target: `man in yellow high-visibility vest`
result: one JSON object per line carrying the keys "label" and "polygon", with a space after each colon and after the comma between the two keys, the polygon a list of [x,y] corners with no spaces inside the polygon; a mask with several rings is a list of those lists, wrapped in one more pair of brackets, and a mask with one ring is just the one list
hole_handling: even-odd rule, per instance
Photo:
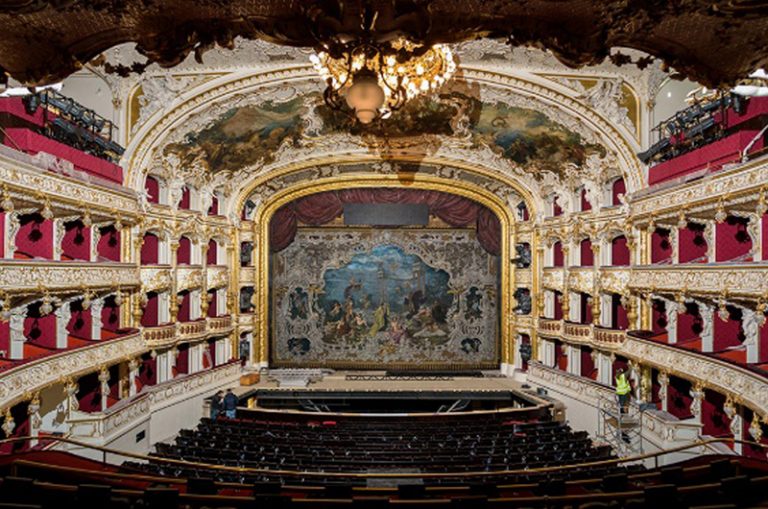
{"label": "man in yellow high-visibility vest", "polygon": [[626,373],[623,368],[618,368],[615,381],[616,383],[616,388],[615,388],[620,408],[622,413],[626,413],[627,408],[629,401],[631,389],[631,385],[627,379]]}

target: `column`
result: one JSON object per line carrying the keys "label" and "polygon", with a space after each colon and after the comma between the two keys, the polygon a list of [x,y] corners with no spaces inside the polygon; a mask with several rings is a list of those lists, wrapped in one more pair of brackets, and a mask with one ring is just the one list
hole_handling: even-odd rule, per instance
{"label": "column", "polygon": [[544,290],[544,317],[548,319],[553,319],[555,315],[555,293],[551,290]]}
{"label": "column", "polygon": [[9,358],[13,360],[19,360],[24,358],[24,343],[26,339],[24,335],[24,322],[27,316],[28,310],[27,306],[21,306],[11,310],[9,322],[10,334],[10,347]]}
{"label": "column", "polygon": [[599,295],[600,303],[600,325],[605,328],[612,328],[612,296],[601,292]]}
{"label": "column", "polygon": [[132,357],[128,363],[129,375],[128,373],[129,381],[129,397],[133,397],[137,394],[136,381],[139,375],[139,371],[140,363],[138,357]]}
{"label": "column", "polygon": [[226,288],[220,288],[216,290],[216,294],[215,299],[216,297],[217,306],[216,304],[217,315],[223,315],[227,314],[227,293]]}
{"label": "column", "polygon": [[54,218],[53,221],[53,260],[57,261],[61,261],[62,249],[62,244],[63,238],[65,234],[65,221],[73,219],[71,218]]}
{"label": "column", "polygon": [[108,406],[108,399],[110,392],[109,379],[110,381],[110,375],[109,371],[106,366],[102,366],[100,370],[98,375],[98,379],[100,383],[101,405],[101,411],[103,412],[107,410]]}
{"label": "column", "polygon": [[6,211],[4,230],[5,241],[4,244],[4,258],[9,259],[13,259],[15,254],[16,246],[15,242],[17,233],[20,228],[19,217],[19,213],[15,211]]}
{"label": "column", "polygon": [[729,424],[729,428],[735,440],[733,447],[735,454],[742,454],[743,445],[737,441],[739,440],[743,440],[743,419],[740,414],[738,407],[731,396],[729,395],[724,404],[723,411],[730,420]]}
{"label": "column", "polygon": [[99,254],[98,251],[98,246],[100,241],[101,235],[101,230],[100,225],[93,224],[90,228],[90,237],[91,241],[90,246],[90,256],[89,260],[92,262],[97,262]]}
{"label": "column", "polygon": [[577,376],[581,376],[581,349],[580,345],[568,345],[568,372]]}
{"label": "column", "polygon": [[669,240],[672,248],[672,264],[679,264],[679,229],[673,226],[670,230]]}
{"label": "column", "polygon": [[71,310],[69,302],[63,302],[54,312],[56,319],[56,349],[66,349],[68,346],[68,331],[67,326],[71,318]]}
{"label": "column", "polygon": [[704,230],[703,234],[707,245],[707,252],[706,254],[708,263],[714,263],[716,259],[715,248],[716,250],[716,223],[712,221],[704,221]]}
{"label": "column", "polygon": [[[166,324],[172,321],[171,318],[171,308],[170,295],[168,291],[163,291],[158,293],[158,324]],[[178,306],[177,309],[178,312]]]}
{"label": "column", "polygon": [[71,378],[67,377],[64,384],[64,390],[66,397],[66,413],[68,417],[72,417],[72,413],[79,411],[79,402],[77,398],[77,392],[79,388],[78,384]]}
{"label": "column", "polygon": [[755,363],[759,362],[760,356],[760,328],[756,312],[748,308],[741,307],[742,315],[742,327],[745,337],[743,344],[746,345],[747,363]]}
{"label": "column", "polygon": [[658,375],[657,379],[659,383],[659,396],[661,403],[661,410],[666,412],[668,409],[668,391],[669,379],[668,374],[664,371],[660,371]]}
{"label": "column", "polygon": [[169,379],[175,378],[174,373],[175,367],[176,369],[176,364],[179,352],[175,345],[168,353],[168,373]]}
{"label": "column", "polygon": [[678,329],[678,322],[679,308],[678,303],[672,300],[663,299],[665,304],[667,324],[668,343],[673,344],[677,343]]}
{"label": "column", "polygon": [[694,419],[696,422],[701,423],[702,421],[702,403],[705,395],[703,386],[701,382],[695,382],[690,391],[690,396],[693,398],[691,404],[690,409]]}
{"label": "column", "polygon": [[569,313],[568,318],[571,322],[580,323],[581,319],[581,303],[582,295],[577,292],[569,292],[568,296],[570,300]]}
{"label": "column", "polygon": [[190,320],[193,321],[199,319],[201,314],[201,293],[200,289],[195,289],[189,291],[188,297],[190,300]]}
{"label": "column", "polygon": [[713,322],[715,310],[714,307],[703,303],[699,302],[699,311],[702,317],[703,323],[703,329],[701,333],[702,348],[702,352],[712,352],[714,339],[713,328]]}
{"label": "column", "polygon": [[101,340],[102,322],[102,312],[104,304],[104,298],[96,298],[98,299],[93,299],[90,305],[91,315],[91,338],[97,340]]}
{"label": "column", "polygon": [[42,423],[42,419],[39,412],[41,405],[39,392],[35,392],[29,402],[27,410],[29,425],[29,436],[33,438],[29,442],[29,446],[33,447],[38,444],[38,440],[35,438],[39,436],[40,427]]}
{"label": "column", "polygon": [[648,403],[652,402],[652,367],[644,365],[639,365],[640,376],[639,393],[639,399],[644,402]]}

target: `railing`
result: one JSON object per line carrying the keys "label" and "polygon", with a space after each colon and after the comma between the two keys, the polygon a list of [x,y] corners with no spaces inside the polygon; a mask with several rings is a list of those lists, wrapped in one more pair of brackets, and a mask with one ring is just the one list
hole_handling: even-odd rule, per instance
{"label": "railing", "polygon": [[104,438],[120,430],[135,426],[139,421],[150,417],[151,413],[170,402],[186,397],[217,382],[225,382],[236,378],[241,370],[239,362],[231,362],[221,366],[191,374],[181,376],[147,388],[129,400],[123,400],[104,412],[92,413],[77,412],[75,416],[68,419],[71,435],[85,437],[99,437]]}
{"label": "railing", "polygon": [[563,338],[571,342],[584,343],[590,342],[593,333],[591,324],[580,324],[567,321],[563,323],[562,331],[563,329]]}
{"label": "railing", "polygon": [[155,348],[172,344],[176,341],[176,324],[172,323],[163,325],[147,327],[143,328],[142,332],[144,340],[148,348]]}
{"label": "railing", "polygon": [[140,282],[139,272],[135,264],[108,262],[65,261],[45,260],[22,260],[0,259],[0,289],[16,291],[26,291],[37,290],[42,282],[48,290],[61,290],[84,287],[91,288],[111,288],[119,286],[125,289],[138,286]]}
{"label": "railing", "polygon": [[540,318],[538,322],[538,326],[537,331],[539,335],[551,337],[555,336],[557,337],[562,336],[562,320],[556,320],[550,319]]}
{"label": "railing", "polygon": [[32,361],[27,362],[11,369],[2,372],[0,379],[0,407],[8,408],[14,404],[23,400],[26,393],[33,393],[47,386],[60,381],[63,376],[72,376],[93,371],[98,365],[110,365],[121,361],[128,357],[136,356],[146,351],[145,343],[140,333],[136,331],[123,336],[101,341],[93,345],[64,351]]}
{"label": "railing", "polygon": [[[16,437],[0,440],[0,444],[17,443],[33,440],[68,444],[100,452],[105,456],[108,454],[150,462],[242,474],[278,476],[305,478],[335,478],[362,479],[413,478],[419,479],[460,478],[472,479],[543,473],[553,473],[595,467],[634,464],[647,460],[657,460],[665,455],[694,450],[699,454],[709,446],[715,444],[731,444],[738,443],[757,447],[768,450],[768,445],[745,440],[739,440],[731,438],[715,438],[700,440],[681,446],[644,454],[626,457],[557,466],[491,471],[443,472],[414,473],[410,472],[332,472],[283,470],[232,466],[151,456],[95,445],[65,437]],[[122,479],[134,478],[144,480],[150,477],[165,479],[160,476],[149,476],[145,474],[119,474]],[[56,470],[56,466],[39,463],[35,466],[46,467]],[[168,482],[177,483],[186,482],[175,478],[168,478]],[[119,475],[106,471],[98,474],[110,475]]]}
{"label": "railing", "polygon": [[206,319],[208,324],[207,328],[209,332],[214,333],[229,332],[233,326],[232,317],[229,315],[226,316],[214,317],[209,317]]}
{"label": "railing", "polygon": [[751,262],[749,263],[724,263],[634,266],[629,281],[629,287],[638,290],[650,288],[654,288],[659,291],[677,292],[684,288],[691,294],[700,294],[719,295],[723,290],[727,289],[730,295],[735,295],[759,297],[765,294],[768,277],[768,262]]}
{"label": "railing", "polygon": [[200,320],[188,322],[181,322],[177,323],[177,332],[180,340],[200,339],[206,336],[208,331],[207,321],[204,319],[200,319]]}
{"label": "railing", "polygon": [[603,348],[613,349],[620,348],[624,343],[626,339],[626,331],[624,330],[612,329],[594,326],[594,330],[593,339],[595,344]]}

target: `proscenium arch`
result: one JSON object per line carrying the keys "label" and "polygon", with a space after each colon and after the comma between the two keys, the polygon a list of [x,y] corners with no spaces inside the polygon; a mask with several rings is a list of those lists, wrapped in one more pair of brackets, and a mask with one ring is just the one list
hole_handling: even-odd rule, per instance
{"label": "proscenium arch", "polygon": [[[126,184],[136,189],[142,189],[144,175],[149,172],[154,156],[162,147],[173,131],[184,128],[185,123],[191,116],[202,113],[212,105],[217,105],[239,95],[254,93],[289,83],[297,84],[317,81],[317,76],[310,66],[292,64],[283,68],[275,68],[253,73],[233,73],[210,81],[177,98],[169,108],[155,113],[156,119],[141,126],[127,148],[123,160],[127,169]],[[615,125],[594,109],[573,97],[546,85],[528,76],[488,69],[476,64],[462,65],[463,79],[527,96],[535,103],[540,102],[560,110],[583,123],[598,137],[603,145],[616,155],[620,173],[625,177],[630,191],[635,191],[645,186],[644,170],[634,154],[639,148],[637,142],[625,136]]]}
{"label": "proscenium arch", "polygon": [[[508,262],[510,258],[510,248],[514,243],[514,216],[498,196],[484,189],[464,182],[431,176],[409,175],[409,186],[403,186],[401,174],[358,174],[354,175],[331,176],[311,182],[302,182],[279,191],[257,209],[254,219],[253,239],[257,246],[255,288],[256,302],[254,313],[254,347],[251,360],[261,366],[267,366],[269,362],[269,263],[269,225],[276,211],[284,205],[302,197],[322,192],[352,188],[403,188],[439,191],[464,197],[475,201],[489,208],[499,220],[501,225],[501,243],[500,266],[501,273],[500,294],[500,332],[499,337],[501,346],[500,365],[506,365],[511,362],[514,338],[510,319],[512,315],[511,298],[514,287],[514,265]],[[257,186],[252,184],[251,191]]]}

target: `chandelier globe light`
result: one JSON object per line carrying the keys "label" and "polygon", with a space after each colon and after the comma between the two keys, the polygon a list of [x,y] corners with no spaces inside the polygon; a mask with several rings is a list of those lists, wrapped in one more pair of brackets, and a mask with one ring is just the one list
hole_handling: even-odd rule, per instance
{"label": "chandelier globe light", "polygon": [[430,93],[442,86],[455,72],[456,64],[450,48],[442,44],[427,46],[415,43],[400,37],[391,42],[380,42],[351,41],[334,54],[323,49],[310,56],[311,62],[327,85],[324,95],[325,102],[333,109],[345,112],[361,124],[368,124],[388,117],[416,96]]}

